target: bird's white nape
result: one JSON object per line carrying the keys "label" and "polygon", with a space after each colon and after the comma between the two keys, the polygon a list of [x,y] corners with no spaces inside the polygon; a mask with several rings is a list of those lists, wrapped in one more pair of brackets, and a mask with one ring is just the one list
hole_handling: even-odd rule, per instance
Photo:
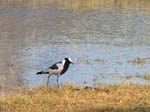
{"label": "bird's white nape", "polygon": [[71,62],[72,62],[72,59],[70,58],[67,59]]}
{"label": "bird's white nape", "polygon": [[62,62],[63,67],[64,65],[66,60],[64,59]]}

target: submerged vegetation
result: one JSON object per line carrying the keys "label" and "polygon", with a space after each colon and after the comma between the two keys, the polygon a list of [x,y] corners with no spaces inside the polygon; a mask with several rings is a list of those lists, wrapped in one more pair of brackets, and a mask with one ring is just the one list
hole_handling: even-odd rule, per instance
{"label": "submerged vegetation", "polygon": [[146,80],[150,80],[150,73],[148,72],[143,73],[145,74],[138,74],[132,75],[128,74],[125,76],[124,77],[125,80],[130,80],[132,78],[138,78]]}
{"label": "submerged vegetation", "polygon": [[131,60],[128,60],[128,63],[135,64],[144,64],[150,61],[150,58],[145,58],[137,57]]}
{"label": "submerged vegetation", "polygon": [[142,112],[140,111],[148,112],[150,108],[150,85],[146,85],[130,84],[130,85],[123,83],[125,84],[115,85],[101,85],[95,88],[88,87],[82,88],[84,87],[79,87],[66,84],[62,85],[59,89],[51,87],[47,88],[48,87],[22,88],[16,88],[17,93],[12,94],[10,95],[6,95],[0,96],[0,111],[5,112],[15,112],[19,111],[24,112],[47,112],[51,111],[55,112],[58,111],[65,112],[69,111],[74,112],[78,112],[82,111],[89,112],[120,112]]}

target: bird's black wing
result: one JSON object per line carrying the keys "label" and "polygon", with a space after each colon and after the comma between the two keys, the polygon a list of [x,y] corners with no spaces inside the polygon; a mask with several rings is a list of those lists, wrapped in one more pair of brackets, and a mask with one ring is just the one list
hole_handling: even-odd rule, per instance
{"label": "bird's black wing", "polygon": [[57,63],[58,64],[62,63],[63,62],[58,62],[54,64],[50,67],[48,68],[53,69],[58,69]]}

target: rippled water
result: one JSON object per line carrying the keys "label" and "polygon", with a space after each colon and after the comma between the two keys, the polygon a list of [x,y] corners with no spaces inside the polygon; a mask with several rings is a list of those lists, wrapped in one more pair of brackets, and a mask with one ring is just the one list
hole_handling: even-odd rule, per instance
{"label": "rippled water", "polygon": [[[0,85],[5,87],[16,86],[28,86],[46,85],[47,75],[37,76],[35,73],[50,66],[54,63],[61,60],[65,57],[71,57],[75,64],[70,66],[70,68],[64,75],[60,77],[60,83],[69,82],[82,85],[86,82],[86,85],[92,85],[95,81],[98,83],[120,83],[124,81],[126,76],[131,75],[130,82],[145,83],[149,83],[149,81],[134,75],[138,74],[142,75],[147,72],[150,72],[150,62],[148,61],[142,64],[137,64],[129,63],[129,60],[132,60],[138,57],[143,58],[150,58],[150,2],[144,0],[141,4],[132,0],[133,3],[125,4],[126,7],[122,6],[120,1],[120,5],[116,3],[112,4],[106,2],[102,5],[98,4],[87,8],[84,4],[79,8],[69,7],[65,6],[62,8],[63,4],[58,2],[46,4],[36,7],[30,7],[19,3],[15,4],[5,4],[0,6]],[[56,84],[56,78],[55,76],[51,78],[51,85]],[[65,3],[69,5],[69,2]],[[89,0],[92,1],[96,0]]]}

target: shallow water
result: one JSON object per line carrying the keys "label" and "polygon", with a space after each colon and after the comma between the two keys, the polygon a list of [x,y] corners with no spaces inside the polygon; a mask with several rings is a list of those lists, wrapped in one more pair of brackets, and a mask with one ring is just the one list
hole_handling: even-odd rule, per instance
{"label": "shallow water", "polygon": [[[147,72],[150,72],[150,62],[148,61],[142,64],[135,64],[127,62],[138,57],[145,58],[150,58],[150,4],[149,0],[138,1],[136,0],[110,0],[110,2],[106,2],[105,0],[89,0],[82,2],[80,1],[74,2],[70,0],[59,0],[61,1],[54,0],[50,2],[41,3],[35,0],[35,2],[31,3],[28,2],[22,3],[22,1],[18,2],[1,2],[0,9],[0,85],[5,87],[20,86],[31,86],[46,85],[47,75],[37,76],[35,73],[50,66],[54,63],[61,60],[65,57],[71,57],[75,64],[70,66],[70,68],[64,75],[60,77],[60,83],[69,82],[82,85],[93,85],[95,82],[107,84],[112,83],[120,83],[125,81],[125,77],[130,74],[132,76],[129,82],[140,83],[149,83],[149,81],[134,75],[138,74],[142,75]],[[56,78],[55,76],[51,78],[51,85],[56,85]]]}

